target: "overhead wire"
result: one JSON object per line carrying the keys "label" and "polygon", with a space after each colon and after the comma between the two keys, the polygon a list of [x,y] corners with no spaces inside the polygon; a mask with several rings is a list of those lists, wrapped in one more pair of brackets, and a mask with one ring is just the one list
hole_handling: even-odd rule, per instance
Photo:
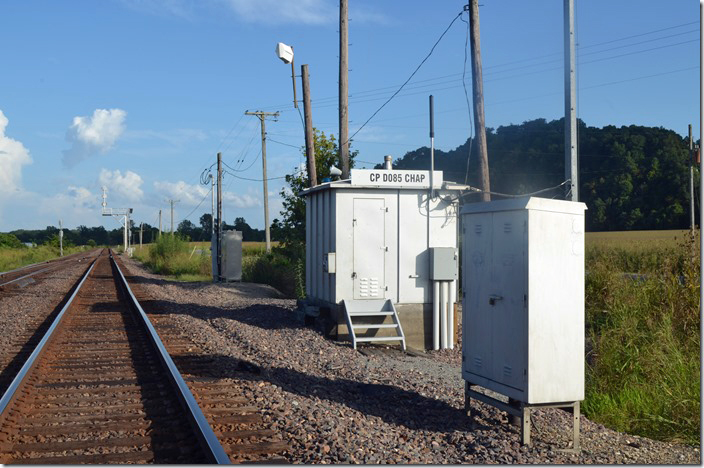
{"label": "overhead wire", "polygon": [[[234,177],[238,179],[250,181],[262,182],[266,179],[259,179],[243,177],[228,171],[222,171],[225,173]],[[266,178],[267,181],[272,180],[284,179],[288,176],[279,176],[277,177],[270,177]]]}
{"label": "overhead wire", "polygon": [[358,133],[398,94],[420,69],[423,65],[433,53],[436,47],[452,26],[462,15],[464,11],[462,11],[455,16],[448,26],[440,36],[432,47],[430,51],[411,74],[408,78],[377,110],[363,123],[361,127],[354,132],[342,145],[347,145],[354,137]]}
{"label": "overhead wire", "polygon": [[[640,37],[699,23],[695,21],[658,29],[654,30],[588,45],[578,45],[577,49],[582,50],[631,39],[636,37]],[[550,54],[545,54],[498,64],[485,66],[484,68],[485,76],[514,70],[519,68],[511,68],[499,71],[492,71],[494,69],[537,60],[552,57],[558,57],[562,55],[562,52],[555,52]],[[349,94],[350,102],[368,102],[368,100],[362,101],[358,100],[375,94],[379,91],[398,89],[398,85],[394,85],[356,92]],[[588,52],[581,55],[589,55],[655,41],[698,31],[698,29],[681,33],[646,40],[623,46],[616,47],[593,52]],[[325,103],[332,102],[328,107],[336,104],[338,96],[328,96],[330,97],[320,98],[313,101],[313,108],[321,108]],[[426,83],[445,79],[453,77],[460,77],[459,73],[439,76],[422,80],[414,81],[413,84]],[[532,65],[533,66],[562,61],[561,57],[557,59]],[[544,71],[549,71],[562,68],[560,67],[554,67]],[[511,76],[513,78],[524,76],[520,74]],[[281,104],[277,106],[270,106],[266,108],[282,107]],[[411,86],[406,86],[406,89],[417,89]],[[433,85],[425,85],[425,87]]]}
{"label": "overhead wire", "polygon": [[301,146],[298,146],[282,142],[269,138],[267,138],[267,142],[268,141],[285,146],[292,147],[292,148],[301,149]]}
{"label": "overhead wire", "polygon": [[212,186],[211,188],[205,195],[194,209],[187,215],[181,219],[177,225],[177,226],[187,219],[200,207],[207,196],[211,194],[212,190]]}

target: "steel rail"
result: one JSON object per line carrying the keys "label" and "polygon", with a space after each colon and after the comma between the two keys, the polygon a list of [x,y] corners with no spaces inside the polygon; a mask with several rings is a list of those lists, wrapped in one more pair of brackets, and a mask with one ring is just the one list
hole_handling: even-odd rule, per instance
{"label": "steel rail", "polygon": [[131,300],[132,306],[136,309],[149,333],[150,339],[158,350],[159,357],[163,365],[167,368],[169,377],[178,390],[178,398],[186,411],[189,420],[193,426],[196,433],[207,456],[212,462],[220,464],[231,464],[230,459],[207,421],[194,397],[167,351],[148,317],[134,295],[117,263],[110,252],[110,259],[121,279],[121,285]]}
{"label": "steel rail", "polygon": [[39,356],[43,353],[54,332],[59,325],[63,317],[75,298],[97,262],[97,257],[84,274],[76,288],[43,337],[13,380],[8,388],[0,399],[0,424],[4,420],[6,416],[5,412],[9,406],[10,402],[14,399],[17,394],[17,390],[21,388],[26,378],[33,369],[38,361]]}
{"label": "steel rail", "polygon": [[45,264],[57,263],[78,255],[88,253],[82,250],[82,252],[78,252],[68,255],[64,257],[60,257],[35,263],[22,266],[15,269],[6,271],[4,272],[0,272],[0,277],[10,274],[14,273],[33,267]]}
{"label": "steel rail", "polygon": [[0,283],[0,287],[8,285],[22,280],[33,276],[46,271],[54,270],[59,268],[59,266],[51,266],[38,270],[34,271],[18,278],[2,283]]}

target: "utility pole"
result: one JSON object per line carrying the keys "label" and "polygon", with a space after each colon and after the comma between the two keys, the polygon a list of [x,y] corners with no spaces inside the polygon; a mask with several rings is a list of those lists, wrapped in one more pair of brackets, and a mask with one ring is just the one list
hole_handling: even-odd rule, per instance
{"label": "utility pole", "polygon": [[212,174],[208,174],[211,182],[211,239],[215,232],[214,226],[215,210],[215,196],[214,179]]}
{"label": "utility pole", "polygon": [[488,159],[488,154],[486,137],[484,107],[483,90],[482,65],[480,47],[480,30],[479,19],[478,0],[471,0],[466,8],[469,12],[470,32],[470,45],[472,60],[472,78],[473,100],[475,120],[475,134],[479,155],[480,187],[482,191],[482,201],[491,201]]}
{"label": "utility pole", "polygon": [[167,201],[170,203],[171,209],[171,235],[173,236],[175,231],[174,230],[174,204],[180,202],[180,200],[176,200],[170,199]]}
{"label": "utility pole", "polygon": [[[62,221],[60,218],[59,223],[59,242],[60,252],[60,256],[63,257],[63,236]],[[690,128],[691,130],[691,125]]]}
{"label": "utility pole", "polygon": [[688,127],[689,139],[689,144],[690,166],[690,227],[693,232],[695,228],[694,187],[694,156],[693,145],[692,130],[692,126],[690,123]]}
{"label": "utility pole", "polygon": [[308,68],[308,64],[301,65],[304,107],[305,135],[307,166],[309,178],[309,186],[313,187],[317,185],[317,179],[314,144],[314,138],[312,122],[312,117],[310,91],[310,86]]}
{"label": "utility pole", "polygon": [[340,0],[340,10],[339,27],[340,31],[339,46],[339,143],[340,147],[339,150],[342,167],[342,179],[348,179],[350,176],[349,151],[348,110],[348,0]]}
{"label": "utility pole", "polygon": [[160,208],[159,213],[159,237],[161,237],[162,231],[162,211]]}
{"label": "utility pole", "polygon": [[222,202],[222,160],[221,153],[217,152],[217,186],[218,184],[217,193],[217,220],[218,224],[217,237],[217,281],[219,282],[222,276]]}
{"label": "utility pole", "polygon": [[576,97],[575,64],[574,12],[574,0],[564,0],[564,58],[565,66],[564,70],[565,96],[565,179],[570,180],[570,184],[566,186],[566,198],[572,201],[579,201],[579,185],[577,151]]}
{"label": "utility pole", "polygon": [[278,117],[280,112],[271,113],[259,111],[253,112],[246,111],[245,115],[255,115],[260,119],[261,127],[262,154],[263,172],[264,209],[264,215],[266,247],[266,252],[271,253],[268,201],[268,185],[266,159],[266,132],[265,121],[267,116]]}
{"label": "utility pole", "polygon": [[140,252],[142,248],[143,232],[143,223],[140,223],[140,237],[139,235],[140,242],[139,240],[140,246]]}

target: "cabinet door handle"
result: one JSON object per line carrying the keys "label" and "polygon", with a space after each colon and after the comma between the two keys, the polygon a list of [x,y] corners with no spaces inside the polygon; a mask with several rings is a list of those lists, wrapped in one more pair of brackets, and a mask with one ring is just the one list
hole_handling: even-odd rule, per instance
{"label": "cabinet door handle", "polygon": [[489,304],[493,306],[498,301],[503,299],[503,297],[499,295],[490,295],[489,298]]}

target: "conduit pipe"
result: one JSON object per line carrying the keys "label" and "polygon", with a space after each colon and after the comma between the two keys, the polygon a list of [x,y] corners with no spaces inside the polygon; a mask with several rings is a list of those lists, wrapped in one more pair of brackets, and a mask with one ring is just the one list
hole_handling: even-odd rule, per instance
{"label": "conduit pipe", "polygon": [[454,307],[456,292],[456,285],[455,281],[433,281],[433,349],[454,349]]}
{"label": "conduit pipe", "polygon": [[436,350],[440,349],[440,281],[433,281],[433,349]]}
{"label": "conduit pipe", "polygon": [[450,349],[455,349],[455,297],[457,293],[455,289],[457,286],[454,281],[448,281],[450,290],[450,293],[447,299],[447,307],[448,321],[449,327],[448,327],[447,339]]}
{"label": "conduit pipe", "polygon": [[447,349],[447,285],[445,281],[441,282],[441,337],[442,349]]}

